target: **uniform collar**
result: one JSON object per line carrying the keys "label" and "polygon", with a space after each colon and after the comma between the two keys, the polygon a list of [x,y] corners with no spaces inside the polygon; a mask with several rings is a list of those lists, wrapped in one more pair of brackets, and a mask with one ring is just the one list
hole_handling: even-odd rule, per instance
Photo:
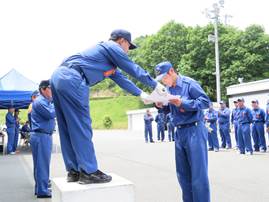
{"label": "uniform collar", "polygon": [[183,77],[180,75],[178,75],[178,77],[176,81],[176,86],[180,87],[181,89],[183,81]]}

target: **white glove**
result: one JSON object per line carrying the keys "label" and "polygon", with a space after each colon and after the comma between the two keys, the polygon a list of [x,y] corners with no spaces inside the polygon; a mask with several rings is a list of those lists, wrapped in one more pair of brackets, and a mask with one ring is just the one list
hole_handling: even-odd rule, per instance
{"label": "white glove", "polygon": [[153,90],[156,90],[157,93],[162,96],[166,96],[168,93],[166,87],[161,84],[162,83],[157,82],[157,85],[155,89]]}
{"label": "white glove", "polygon": [[141,100],[145,103],[143,104],[151,104],[152,102],[147,99],[149,96],[148,94],[143,91],[142,91],[140,95]]}

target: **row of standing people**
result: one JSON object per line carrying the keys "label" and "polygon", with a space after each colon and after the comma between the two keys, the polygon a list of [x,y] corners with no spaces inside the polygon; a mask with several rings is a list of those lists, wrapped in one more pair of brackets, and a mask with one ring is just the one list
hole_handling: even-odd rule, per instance
{"label": "row of standing people", "polygon": [[[267,149],[266,144],[266,140],[264,131],[264,124],[266,124],[267,132],[269,125],[269,101],[266,107],[266,112],[260,108],[258,100],[252,100],[252,110],[246,107],[244,103],[244,98],[240,98],[234,101],[235,108],[232,110],[232,114],[226,106],[225,102],[221,101],[220,104],[220,110],[218,111],[214,110],[212,103],[208,111],[205,112],[205,120],[208,125],[208,142],[209,150],[219,151],[219,143],[217,135],[217,122],[219,125],[219,131],[221,139],[221,147],[229,149],[232,148],[232,143],[230,133],[230,124],[234,128],[236,148],[238,149],[240,154],[253,154],[253,150],[259,152],[266,152]],[[254,144],[252,148],[252,139]]]}
{"label": "row of standing people", "polygon": [[[18,109],[16,109],[12,106],[10,106],[6,115],[5,120],[6,118],[5,124],[6,124],[8,140],[7,145],[7,154],[14,154],[19,151],[17,149],[20,131],[22,135],[21,139],[22,138],[24,138],[23,136],[26,132],[30,132],[31,122],[31,103],[28,110],[28,122],[27,120],[21,128],[19,114],[20,110]],[[37,91],[34,91],[31,97],[32,102],[36,97],[37,97],[38,93]]]}
{"label": "row of standing people", "polygon": [[150,111],[151,110],[147,110],[145,116],[144,114],[145,131],[144,129],[145,141],[146,143],[151,142],[149,143],[154,143],[153,137],[152,126],[152,122],[155,120],[155,121],[157,124],[157,140],[163,142],[165,139],[165,131],[167,127],[168,133],[168,139],[170,142],[175,140],[174,139],[175,131],[175,127],[172,121],[172,117],[171,113],[165,114],[164,112],[160,111],[158,113],[155,118],[155,119],[154,118]]}

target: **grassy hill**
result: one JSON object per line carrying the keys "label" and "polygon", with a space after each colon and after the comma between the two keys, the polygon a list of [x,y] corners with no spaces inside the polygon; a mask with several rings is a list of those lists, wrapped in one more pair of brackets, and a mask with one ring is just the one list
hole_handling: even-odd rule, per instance
{"label": "grassy hill", "polygon": [[[104,121],[105,117],[109,117],[109,118],[112,122],[112,128],[117,129],[123,129],[128,127],[128,121],[126,113],[126,111],[131,110],[137,109],[144,108],[144,104],[140,101],[139,97],[131,96],[118,96],[120,97],[99,98],[95,98],[91,99],[90,104],[90,111],[92,120],[92,124],[93,128],[97,129],[101,129],[105,128],[104,123]],[[5,115],[7,112],[7,110],[0,110],[0,124],[4,124],[5,122]],[[27,118],[27,110],[21,110],[20,115],[20,117],[23,123]]]}

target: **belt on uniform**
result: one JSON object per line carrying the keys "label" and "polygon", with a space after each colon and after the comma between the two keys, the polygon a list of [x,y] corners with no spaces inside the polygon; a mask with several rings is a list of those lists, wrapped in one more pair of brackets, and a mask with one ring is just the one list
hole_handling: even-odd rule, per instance
{"label": "belt on uniform", "polygon": [[254,123],[263,123],[263,121],[254,121]]}
{"label": "belt on uniform", "polygon": [[180,129],[183,128],[188,128],[193,126],[197,126],[198,124],[198,122],[192,122],[194,123],[182,124],[176,125],[176,127]]}
{"label": "belt on uniform", "polygon": [[85,74],[81,68],[81,66],[73,64],[71,64],[66,62],[60,65],[62,66],[66,66],[64,67],[70,68],[75,70],[80,74],[83,79],[85,79],[86,83],[89,84],[89,83],[86,76],[85,75]]}

